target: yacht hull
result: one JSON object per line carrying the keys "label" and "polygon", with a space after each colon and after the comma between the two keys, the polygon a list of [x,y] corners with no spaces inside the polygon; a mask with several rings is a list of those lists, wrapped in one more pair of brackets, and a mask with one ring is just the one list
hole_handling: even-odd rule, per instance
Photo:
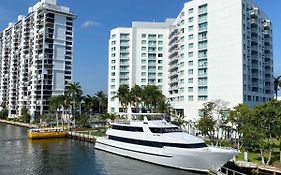
{"label": "yacht hull", "polygon": [[96,141],[95,148],[119,155],[152,163],[164,166],[186,170],[199,171],[203,172],[207,172],[211,169],[216,170],[220,169],[224,164],[235,156],[238,152],[235,150],[225,149],[213,147],[194,149],[167,147],[160,148],[152,147],[137,145],[126,143],[110,140],[106,138],[98,138]]}

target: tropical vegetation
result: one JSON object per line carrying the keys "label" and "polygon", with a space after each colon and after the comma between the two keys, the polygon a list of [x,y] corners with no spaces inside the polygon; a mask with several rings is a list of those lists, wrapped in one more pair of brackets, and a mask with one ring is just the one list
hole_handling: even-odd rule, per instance
{"label": "tropical vegetation", "polygon": [[259,153],[258,160],[264,165],[269,165],[272,161],[274,155],[274,160],[276,160],[276,151],[279,151],[279,160],[281,164],[281,101],[271,100],[271,101],[258,105],[251,109],[246,104],[240,104],[236,106],[231,110],[225,105],[218,105],[218,101],[205,103],[203,108],[201,117],[197,122],[197,127],[199,130],[201,135],[206,136],[212,144],[220,145],[226,139],[230,139],[231,143],[238,149],[246,151],[255,154]]}
{"label": "tropical vegetation", "polygon": [[162,93],[157,86],[153,85],[149,85],[142,87],[136,85],[130,89],[129,86],[124,84],[119,87],[117,94],[114,98],[118,98],[119,101],[122,108],[122,112],[129,112],[128,109],[130,107],[132,108],[132,112],[138,113],[140,112],[161,113],[165,113],[170,114],[172,111],[172,109],[166,98]]}

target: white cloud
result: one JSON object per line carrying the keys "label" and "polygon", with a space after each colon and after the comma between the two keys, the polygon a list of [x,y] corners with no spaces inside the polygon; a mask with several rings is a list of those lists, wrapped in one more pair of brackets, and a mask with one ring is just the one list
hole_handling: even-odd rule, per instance
{"label": "white cloud", "polygon": [[82,25],[81,24],[82,28],[87,28],[96,26],[100,26],[100,23],[92,20],[87,20],[85,21],[84,21]]}

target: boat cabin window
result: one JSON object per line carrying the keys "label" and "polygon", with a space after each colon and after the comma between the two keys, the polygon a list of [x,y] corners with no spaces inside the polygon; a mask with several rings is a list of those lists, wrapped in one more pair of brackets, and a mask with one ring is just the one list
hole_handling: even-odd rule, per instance
{"label": "boat cabin window", "polygon": [[143,128],[142,127],[138,127],[126,126],[113,125],[112,128],[113,129],[126,131],[135,132],[143,132]]}
{"label": "boat cabin window", "polygon": [[163,128],[155,128],[151,127],[149,128],[152,133],[166,133],[177,132],[181,132],[181,129],[177,127]]}
{"label": "boat cabin window", "polygon": [[111,140],[113,140],[128,143],[133,144],[146,146],[155,147],[161,148],[165,146],[169,147],[186,148],[192,149],[199,148],[204,148],[208,146],[204,143],[192,143],[188,144],[174,143],[163,142],[159,142],[144,140],[133,139],[120,137],[113,136],[109,135],[108,138]]}

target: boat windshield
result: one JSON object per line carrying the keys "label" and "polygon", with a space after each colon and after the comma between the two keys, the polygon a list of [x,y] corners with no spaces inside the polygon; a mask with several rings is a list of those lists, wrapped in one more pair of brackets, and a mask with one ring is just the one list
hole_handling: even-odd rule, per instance
{"label": "boat windshield", "polygon": [[178,132],[182,132],[180,128],[176,127],[172,127],[166,128],[168,127],[164,128],[155,128],[151,127],[149,128],[152,133],[167,133]]}

